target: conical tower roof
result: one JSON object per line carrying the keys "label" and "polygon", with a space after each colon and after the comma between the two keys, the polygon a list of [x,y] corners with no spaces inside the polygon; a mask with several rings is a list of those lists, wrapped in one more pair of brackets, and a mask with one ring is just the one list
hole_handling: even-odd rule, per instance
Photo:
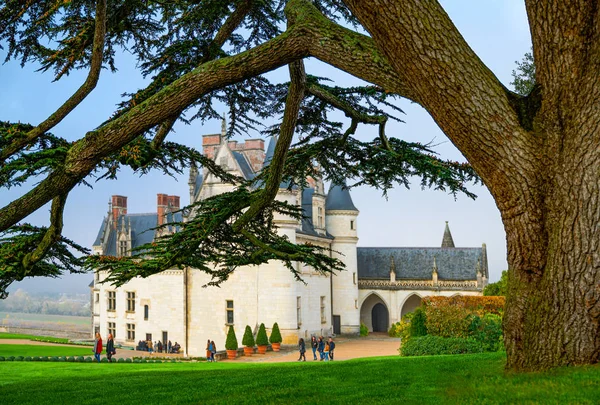
{"label": "conical tower roof", "polygon": [[446,221],[444,234],[441,247],[444,248],[453,248],[455,247],[453,239],[449,228],[448,221]]}
{"label": "conical tower roof", "polygon": [[354,205],[348,188],[346,188],[345,184],[343,185],[332,183],[328,194],[326,200],[326,210],[355,211],[359,211]]}
{"label": "conical tower roof", "polygon": [[[267,167],[270,163],[273,158],[276,145],[278,141],[278,136],[274,135],[269,142],[263,163],[263,168]],[[280,189],[288,189],[290,185],[290,181],[282,181],[280,184]],[[293,185],[292,189],[296,189],[297,187]],[[264,186],[260,183],[260,187]]]}

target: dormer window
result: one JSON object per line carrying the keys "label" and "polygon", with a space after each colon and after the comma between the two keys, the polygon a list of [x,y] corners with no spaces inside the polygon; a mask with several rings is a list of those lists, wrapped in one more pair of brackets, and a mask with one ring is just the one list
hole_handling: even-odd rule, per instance
{"label": "dormer window", "polygon": [[119,241],[119,256],[126,256],[127,254],[127,241],[123,239]]}
{"label": "dormer window", "polygon": [[350,222],[350,228],[351,230],[355,230],[355,222],[356,221],[352,220]]}
{"label": "dormer window", "polygon": [[322,207],[318,207],[318,217],[317,226],[321,228],[323,228],[323,209]]}

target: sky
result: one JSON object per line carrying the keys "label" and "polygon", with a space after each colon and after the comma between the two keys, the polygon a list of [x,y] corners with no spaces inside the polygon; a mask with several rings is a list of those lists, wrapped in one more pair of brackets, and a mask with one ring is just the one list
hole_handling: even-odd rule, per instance
{"label": "sky", "polygon": [[[389,192],[386,199],[375,189],[360,187],[351,191],[355,206],[359,209],[358,226],[359,246],[436,247],[441,245],[445,222],[448,221],[456,247],[479,247],[484,242],[487,246],[490,281],[497,281],[502,271],[507,269],[505,234],[498,209],[486,187],[473,184],[469,189],[479,197],[474,201],[461,194],[457,198],[440,191],[420,188],[419,179],[415,179],[410,189],[398,186]],[[442,5],[461,33],[480,58],[507,87],[516,63],[532,47],[523,0],[441,0]],[[110,195],[128,195],[128,213],[156,212],[156,193],[182,196],[182,204],[189,203],[188,172],[176,179],[156,173],[141,177],[125,169],[116,180],[93,183],[93,189],[83,186],[74,189],[68,197],[64,220],[63,235],[90,249],[107,211]],[[39,124],[68,98],[84,82],[87,71],[77,71],[55,83],[51,72],[39,73],[32,64],[21,68],[17,61],[0,64],[0,120]],[[103,69],[97,87],[78,108],[51,131],[69,140],[77,139],[112,115],[122,93],[135,91],[146,83],[137,69],[131,54],[118,55],[116,74]],[[396,103],[405,113],[402,123],[390,122],[387,127],[388,134],[408,141],[433,142],[441,158],[462,161],[466,161],[423,108],[406,100],[401,100]],[[67,275],[60,279],[27,279],[12,286],[10,290],[21,288],[31,291],[72,292],[85,292],[91,275]],[[196,121],[189,125],[178,122],[168,139],[201,149],[201,135],[220,132],[221,122],[215,120],[203,123]],[[313,59],[306,60],[307,74],[334,77],[338,85],[349,86],[363,83],[357,79]],[[36,184],[32,181],[21,187],[0,190],[0,207],[29,191]],[[46,226],[49,222],[49,204],[29,216],[25,221]],[[358,136],[371,140],[376,134],[376,128],[359,125]],[[267,74],[272,80],[288,81],[287,67]],[[5,60],[5,50],[0,50],[0,59]],[[258,134],[250,133],[247,138],[254,138]]]}

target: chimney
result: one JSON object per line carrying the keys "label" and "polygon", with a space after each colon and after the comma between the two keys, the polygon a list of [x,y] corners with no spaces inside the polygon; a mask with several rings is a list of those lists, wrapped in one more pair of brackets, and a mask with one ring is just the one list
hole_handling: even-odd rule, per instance
{"label": "chimney", "polygon": [[180,207],[180,197],[178,196],[168,196],[168,204],[172,210],[173,211],[175,211],[179,209]]}
{"label": "chimney", "polygon": [[119,216],[127,214],[127,196],[112,195],[112,225],[113,229],[117,229],[118,221]]}
{"label": "chimney", "polygon": [[169,196],[166,194],[157,194],[157,226],[163,225],[165,221],[165,217],[167,206],[168,208],[169,200]]}
{"label": "chimney", "polygon": [[209,158],[214,159],[217,150],[221,143],[221,134],[211,134],[209,135],[203,135],[202,139],[203,149],[203,154]]}

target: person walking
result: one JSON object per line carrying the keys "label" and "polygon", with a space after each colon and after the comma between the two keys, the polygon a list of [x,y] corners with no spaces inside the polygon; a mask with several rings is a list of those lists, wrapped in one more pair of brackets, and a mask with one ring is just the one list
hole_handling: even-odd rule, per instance
{"label": "person walking", "polygon": [[151,356],[153,353],[153,342],[150,340],[147,341],[148,351]]}
{"label": "person walking", "polygon": [[306,350],[305,343],[303,338],[300,338],[299,343],[299,350],[300,356],[298,360],[299,361],[301,361],[303,357],[303,362],[304,361],[306,361],[306,357],[305,354]]}
{"label": "person walking", "polygon": [[170,354],[172,353],[172,344],[170,340],[169,339],[167,347],[169,355]]}
{"label": "person walking", "polygon": [[332,338],[330,336],[329,341],[329,358],[332,362],[334,359],[334,350],[336,345]]}
{"label": "person walking", "polygon": [[163,345],[162,347],[162,342],[159,340],[158,342],[157,349],[159,353],[162,353]]}
{"label": "person walking", "polygon": [[316,361],[317,359],[316,352],[318,347],[318,343],[316,338],[317,337],[313,336],[311,338],[311,346],[313,354],[313,360]]}
{"label": "person walking", "polygon": [[206,353],[206,357],[208,362],[211,362],[212,360],[212,344],[210,339],[207,340]]}
{"label": "person walking", "polygon": [[109,362],[112,362],[112,356],[116,353],[113,336],[112,334],[109,334],[107,338],[106,347],[106,355]]}
{"label": "person walking", "polygon": [[96,332],[95,338],[95,342],[93,352],[94,352],[94,356],[98,363],[100,363],[100,356],[102,352],[102,339],[99,332]]}
{"label": "person walking", "polygon": [[211,351],[211,360],[212,362],[216,362],[215,356],[217,349],[216,351],[216,346],[214,341],[211,341],[212,350]]}
{"label": "person walking", "polygon": [[318,340],[318,346],[317,351],[319,352],[320,356],[320,361],[323,361],[325,356],[324,355],[325,345],[322,335]]}

